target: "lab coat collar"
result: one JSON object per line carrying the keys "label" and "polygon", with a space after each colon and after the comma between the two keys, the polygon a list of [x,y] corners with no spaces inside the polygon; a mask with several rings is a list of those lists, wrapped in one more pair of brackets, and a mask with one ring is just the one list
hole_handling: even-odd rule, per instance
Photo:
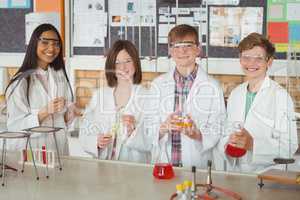
{"label": "lab coat collar", "polygon": [[[197,65],[198,67],[196,79],[194,80],[195,82],[199,81],[203,81],[207,80],[207,74],[198,63]],[[168,72],[167,73],[167,78],[162,82],[168,82],[173,81],[175,83],[174,77],[174,73],[176,69],[176,67],[172,67],[170,71]]]}
{"label": "lab coat collar", "polygon": [[[198,66],[197,75],[189,92],[188,96],[186,100],[187,105],[189,105],[191,100],[192,100],[191,98],[197,90],[197,89],[201,83],[206,82],[208,79],[208,77],[207,73],[203,70],[199,64],[197,64]],[[174,73],[176,69],[174,66],[167,74],[166,78],[163,80],[162,81],[162,85],[166,85],[168,89],[166,90],[171,92],[169,94],[170,99],[174,99],[175,93],[175,89],[174,91],[175,84]]]}
{"label": "lab coat collar", "polygon": [[[267,74],[266,77],[265,77],[263,82],[260,88],[257,93],[258,93],[263,90],[270,87],[271,85],[271,80],[269,76]],[[247,88],[249,83],[248,80],[244,86],[244,88],[247,92]]]}
{"label": "lab coat collar", "polygon": [[[261,100],[261,92],[266,89],[270,87],[271,87],[271,80],[267,74],[259,90],[258,91],[256,96],[252,104],[248,113],[248,116],[251,111],[252,113],[252,111]],[[243,98],[243,102],[246,102],[246,96],[248,89],[247,91],[248,83],[247,81],[245,85],[244,84],[243,92],[244,90]],[[243,115],[244,117],[244,114]]]}
{"label": "lab coat collar", "polygon": [[[131,93],[129,99],[127,103],[122,109],[122,111],[128,111],[131,104],[133,103],[135,96],[138,85],[137,84],[133,84],[132,88],[131,89]],[[111,89],[110,91],[111,95],[113,98],[114,105],[115,111],[117,111],[116,108],[116,104],[114,95],[115,87],[113,88],[109,88]]]}

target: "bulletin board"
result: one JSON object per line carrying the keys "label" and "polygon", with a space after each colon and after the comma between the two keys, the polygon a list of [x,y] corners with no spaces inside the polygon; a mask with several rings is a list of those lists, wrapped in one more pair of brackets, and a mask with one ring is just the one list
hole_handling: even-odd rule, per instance
{"label": "bulletin board", "polygon": [[[238,4],[235,6],[211,5],[209,7],[209,23],[208,55],[209,57],[224,58],[238,58],[238,50],[236,47],[241,39],[251,32],[259,32],[265,35],[266,33],[266,18],[267,4],[266,0],[240,0]],[[228,24],[228,27],[224,26],[224,31],[226,35],[226,31],[231,30],[230,20],[231,20],[237,25],[232,29],[237,28],[239,29],[237,34],[231,33],[230,36],[221,38],[224,40],[223,44],[217,45],[215,40],[214,42],[214,34],[219,34],[220,30],[213,29],[215,22],[213,18],[214,14],[218,9],[224,9],[222,15],[229,17],[220,16],[224,18],[224,24]],[[231,14],[235,12],[238,16],[240,13],[241,17],[230,15],[235,19],[229,19],[230,16],[226,14]],[[233,41],[231,45],[226,39],[235,40],[233,36],[237,36],[236,41]],[[257,21],[262,20],[261,28],[257,28]],[[253,23],[253,27],[246,26],[250,23]],[[247,15],[247,12],[252,14],[251,16]],[[243,34],[243,29],[249,28],[244,32]],[[241,18],[247,20],[238,20]],[[253,13],[258,13],[254,15]],[[216,25],[219,26],[219,24]]]}
{"label": "bulletin board", "polygon": [[[76,34],[74,34],[74,30],[76,33],[76,19],[79,19],[76,16],[76,8],[73,7],[73,25],[72,30],[73,35],[72,39],[73,47],[73,55],[104,55],[109,48],[116,40],[121,39],[125,39],[129,40],[135,44],[139,51],[140,57],[149,57],[168,56],[168,44],[159,44],[158,39],[159,29],[158,31],[159,17],[159,8],[164,7],[164,8],[169,7],[171,13],[171,7],[176,8],[176,1],[172,0],[144,0],[146,1],[138,0],[132,1],[138,4],[142,4],[148,1],[155,2],[155,11],[157,15],[155,19],[154,24],[148,25],[131,26],[131,24],[125,25],[116,26],[110,19],[111,15],[110,13],[111,9],[109,8],[114,2],[105,0],[101,1],[93,0],[89,0],[91,8],[96,7],[96,3],[104,4],[105,11],[107,14],[107,36],[104,40],[104,44],[103,47],[91,47],[78,46],[74,45],[76,38]],[[190,8],[195,7],[199,8],[202,2],[198,0],[191,0],[185,1],[181,0],[179,3],[179,7],[183,7]],[[80,6],[81,8],[87,5],[78,4],[78,0],[73,0],[75,7]],[[128,10],[131,1],[124,1],[128,3],[127,8]],[[175,19],[175,14],[173,13],[171,17]],[[175,25],[175,21],[169,24]],[[162,24],[168,24],[163,22],[162,22]]]}
{"label": "bulletin board", "polygon": [[26,0],[18,1],[6,0],[2,0],[0,6],[0,52],[7,53],[22,53],[26,51],[26,47],[25,43],[26,37],[26,32],[25,15],[29,13],[36,12],[56,12],[60,14],[60,25],[61,29],[60,32],[64,41],[64,0],[51,0],[51,4],[49,0]]}
{"label": "bulletin board", "polygon": [[12,5],[9,0],[7,5],[3,5],[0,9],[0,45],[0,52],[11,53],[18,53],[25,52],[25,15],[33,11],[33,0],[28,0],[24,6],[16,5]]}
{"label": "bulletin board", "polygon": [[[105,55],[110,46],[118,39],[126,39],[132,41],[138,49],[141,57],[152,57],[154,58],[162,56],[168,56],[168,45],[160,43],[160,30],[160,24],[170,25],[171,26],[175,24],[178,19],[176,18],[184,16],[187,19],[195,14],[195,9],[199,8],[203,9],[207,9],[206,27],[203,27],[202,18],[199,26],[202,26],[199,35],[203,45],[204,56],[219,58],[238,58],[238,52],[236,46],[220,45],[213,43],[211,32],[212,30],[210,26],[212,13],[213,10],[218,8],[231,9],[241,9],[240,13],[243,13],[249,9],[259,10],[259,16],[261,13],[262,25],[260,32],[265,35],[267,34],[267,22],[268,0],[230,0],[238,3],[231,5],[224,5],[215,3],[211,4],[208,2],[223,2],[221,1],[213,1],[207,0],[208,4],[205,6],[201,0],[178,0],[178,8],[189,8],[191,12],[189,13],[172,13],[171,9],[176,7],[176,0],[153,0],[156,4],[156,15],[155,24],[152,26],[145,26],[141,25],[139,26],[123,25],[117,26],[112,24],[110,9],[110,1],[106,0],[88,0],[92,4],[98,1],[99,2],[103,1],[103,8],[107,15],[106,36],[101,47],[85,46],[78,46],[74,45],[74,26],[76,26],[76,18],[74,15],[74,7],[72,11],[73,13],[72,22],[73,20],[72,35],[72,55]],[[176,21],[161,22],[162,13],[165,8],[169,8],[169,17],[174,17]],[[286,53],[277,53],[276,58],[286,58]],[[123,1],[126,2],[139,2],[143,0],[132,0],[130,1]],[[131,5],[126,4],[126,9],[129,10]],[[194,23],[195,28],[199,28]],[[227,3],[231,1],[223,1]],[[79,0],[73,0],[74,2]],[[117,5],[120,7],[123,5]],[[241,26],[245,26],[243,23]],[[243,38],[239,38],[239,41]]]}
{"label": "bulletin board", "polygon": [[[296,0],[268,0],[268,4],[267,27],[267,34],[272,42],[275,46],[277,54],[277,58],[286,58],[286,52],[291,51],[295,51],[300,52],[300,33],[299,35],[300,29],[300,2]],[[300,57],[299,55],[296,55],[297,59]]]}

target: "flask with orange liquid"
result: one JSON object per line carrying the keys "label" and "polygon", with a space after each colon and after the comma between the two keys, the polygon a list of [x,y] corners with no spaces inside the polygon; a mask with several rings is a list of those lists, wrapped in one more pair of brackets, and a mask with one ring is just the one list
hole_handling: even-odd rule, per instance
{"label": "flask with orange liquid", "polygon": [[191,120],[189,118],[187,114],[187,108],[186,99],[187,99],[186,95],[181,95],[183,96],[179,96],[179,103],[177,113],[178,111],[178,117],[177,115],[178,123],[177,121],[176,125],[181,127],[184,128],[188,128],[192,126]]}

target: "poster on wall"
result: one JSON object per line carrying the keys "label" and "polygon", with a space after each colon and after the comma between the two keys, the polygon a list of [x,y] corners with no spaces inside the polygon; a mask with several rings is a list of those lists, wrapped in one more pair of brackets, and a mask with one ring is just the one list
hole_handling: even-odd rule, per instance
{"label": "poster on wall", "polygon": [[238,5],[240,1],[241,0],[206,0],[207,4],[210,5]]}
{"label": "poster on wall", "polygon": [[105,47],[105,39],[107,35],[107,14],[105,11],[105,7],[104,0],[74,0],[74,32],[73,45],[77,47]]}
{"label": "poster on wall", "polygon": [[[159,7],[158,34],[158,43],[161,44],[166,44],[168,43],[167,38],[168,33],[175,25],[186,24],[193,26],[198,30],[200,41],[202,38],[202,36],[205,36],[207,31],[207,12],[206,8],[196,7],[181,8],[171,7]],[[205,41],[201,41],[203,45],[205,45]]]}
{"label": "poster on wall", "polygon": [[275,44],[276,52],[287,52],[289,48],[296,50],[300,50],[300,11],[299,13],[300,7],[300,1],[296,0],[288,0],[284,1],[268,0],[268,4],[267,27],[267,34],[271,41]]}
{"label": "poster on wall", "polygon": [[263,33],[263,7],[210,7],[209,35],[209,42],[211,46],[233,47],[237,46],[240,41],[246,36],[253,32]]}
{"label": "poster on wall", "polygon": [[110,25],[113,26],[155,26],[156,22],[156,1],[150,0],[132,0],[124,1],[114,0],[110,0],[108,10],[109,8],[109,15]]}
{"label": "poster on wall", "polygon": [[0,0],[0,8],[4,8],[6,9],[10,8],[15,9],[27,9],[31,7],[31,1],[29,0]]}
{"label": "poster on wall", "polygon": [[0,0],[0,8],[8,8],[8,0]]}
{"label": "poster on wall", "polygon": [[36,27],[40,25],[40,24],[47,23],[51,24],[56,27],[57,30],[60,30],[60,18],[59,13],[55,12],[32,12],[34,13],[29,13],[25,15],[25,35],[26,45],[28,45],[33,31],[34,31]]}

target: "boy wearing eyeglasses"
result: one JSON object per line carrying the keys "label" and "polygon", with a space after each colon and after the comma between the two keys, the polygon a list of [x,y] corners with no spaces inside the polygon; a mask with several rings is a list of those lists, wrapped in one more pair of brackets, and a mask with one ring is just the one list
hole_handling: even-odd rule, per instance
{"label": "boy wearing eyeglasses", "polygon": [[[290,158],[298,148],[296,125],[294,118],[294,108],[292,99],[285,89],[281,87],[278,83],[270,79],[266,71],[271,67],[274,57],[275,49],[272,43],[262,35],[257,33],[251,33],[240,42],[238,46],[240,57],[240,64],[245,75],[247,81],[243,83],[234,89],[229,96],[227,107],[228,123],[229,127],[226,131],[226,136],[220,142],[218,146],[223,153],[228,145],[246,150],[246,154],[238,159],[237,163],[232,156],[225,154],[229,164],[229,169],[238,171],[249,172],[258,172],[274,164],[273,159],[277,157]],[[238,131],[231,128],[229,128],[238,123],[243,124]]]}
{"label": "boy wearing eyeglasses", "polygon": [[[178,25],[171,30],[168,35],[169,51],[171,57],[175,63],[175,67],[168,72],[155,79],[152,84],[152,90],[155,101],[154,100],[155,112],[154,116],[156,123],[156,128],[154,128],[154,146],[152,156],[155,163],[159,157],[160,162],[171,162],[173,166],[196,166],[200,168],[206,168],[207,161],[212,159],[212,150],[220,139],[221,123],[225,110],[222,90],[217,82],[206,74],[200,65],[196,63],[196,58],[201,55],[201,47],[196,29],[188,25]],[[162,152],[165,152],[163,156]]]}

